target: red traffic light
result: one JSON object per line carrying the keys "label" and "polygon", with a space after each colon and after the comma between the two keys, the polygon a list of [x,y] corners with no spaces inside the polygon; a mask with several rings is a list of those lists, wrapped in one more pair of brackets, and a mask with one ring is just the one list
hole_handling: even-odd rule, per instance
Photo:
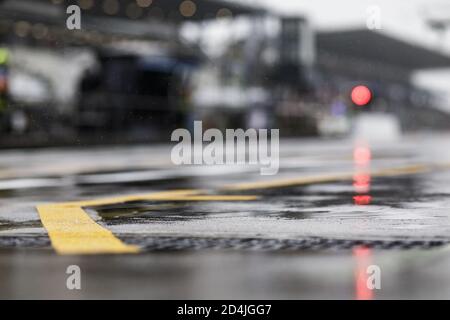
{"label": "red traffic light", "polygon": [[360,85],[353,88],[351,94],[351,99],[354,104],[358,106],[364,106],[368,104],[369,104],[372,99],[372,93],[368,87],[363,85]]}

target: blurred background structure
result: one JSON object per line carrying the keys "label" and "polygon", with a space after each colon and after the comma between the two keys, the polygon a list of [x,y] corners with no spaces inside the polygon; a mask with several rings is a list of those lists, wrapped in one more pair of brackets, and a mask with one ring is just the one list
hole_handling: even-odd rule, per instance
{"label": "blurred background structure", "polygon": [[[100,0],[0,0],[0,298],[182,298],[221,299],[378,298],[450,298],[450,85],[449,5],[440,0]],[[178,127],[192,129],[194,120],[203,120],[203,128],[280,128],[281,140],[272,139],[270,153],[279,170],[276,176],[261,176],[263,145],[258,145],[258,165],[233,163],[234,154],[251,157],[256,150],[238,142],[236,150],[225,145],[226,164],[176,166],[171,156],[171,132]],[[367,292],[367,265],[370,261],[382,269],[382,290]],[[67,290],[66,267],[78,264],[82,271],[82,290]],[[76,11],[80,9],[80,29],[76,28]]]}
{"label": "blurred background structure", "polygon": [[[449,102],[436,92],[418,87],[412,80],[417,70],[450,68],[450,56],[438,49],[405,40],[383,30],[369,30],[366,26],[329,31],[319,30],[311,23],[308,16],[281,14],[258,2],[211,0],[105,0],[53,1],[1,0],[0,5],[0,146],[75,145],[97,143],[122,143],[156,141],[168,141],[172,130],[181,127],[190,128],[194,119],[204,121],[206,127],[229,128],[280,128],[284,136],[345,136],[353,131],[360,116],[377,115],[375,126],[384,121],[403,131],[430,129],[450,129]],[[363,85],[370,89],[372,98],[368,107],[358,107],[349,99],[353,87]],[[65,9],[74,4],[81,8],[81,30],[69,30],[66,24],[69,15]],[[426,19],[435,30],[445,28],[445,20]],[[222,30],[213,38],[209,30]]]}

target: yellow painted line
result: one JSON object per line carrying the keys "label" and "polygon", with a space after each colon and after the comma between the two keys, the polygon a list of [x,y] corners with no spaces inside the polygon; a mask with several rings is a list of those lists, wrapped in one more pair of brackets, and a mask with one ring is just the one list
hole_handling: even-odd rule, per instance
{"label": "yellow painted line", "polygon": [[104,228],[91,219],[81,207],[71,206],[66,206],[62,204],[51,204],[47,205],[41,205],[37,207],[42,222],[47,231],[54,249],[60,254],[112,254],[137,253],[140,249],[135,246],[127,245],[113,235],[112,232]]}
{"label": "yellow painted line", "polygon": [[205,192],[202,190],[174,190],[170,191],[158,192],[153,193],[121,196],[104,198],[90,200],[69,202],[65,205],[70,205],[82,207],[95,206],[114,204],[128,202],[136,201],[153,200],[170,200],[176,197],[183,197],[196,195]]}
{"label": "yellow painted line", "polygon": [[[42,222],[49,235],[53,247],[60,254],[114,254],[135,253],[139,252],[139,247],[125,244],[108,230],[98,224],[84,211],[84,207],[98,206],[145,200],[154,201],[249,201],[256,200],[258,196],[248,195],[207,195],[205,190],[175,190],[146,194],[121,196],[82,201],[77,201],[55,204],[47,204],[36,206]],[[352,179],[353,172],[339,174],[315,176],[236,184],[227,186],[220,190],[251,190],[275,188]],[[394,176],[419,173],[428,171],[430,167],[418,165],[380,170],[370,173],[374,176]]]}
{"label": "yellow painted line", "polygon": [[46,204],[37,206],[41,221],[49,236],[53,247],[58,254],[118,254],[135,253],[139,252],[139,247],[125,244],[110,231],[96,223],[84,210],[83,207],[105,205],[144,200],[165,201],[249,201],[257,199],[257,196],[217,195],[201,195],[202,190],[175,190],[171,191],[146,194],[115,197],[93,200],[71,202],[55,204]]}
{"label": "yellow painted line", "polygon": [[224,187],[224,190],[242,191],[251,190],[255,190],[277,188],[288,187],[292,186],[310,184],[327,182],[352,179],[353,173],[342,173],[344,174],[332,175],[321,175],[305,177],[291,178],[275,180],[267,181],[261,181],[246,183],[241,183],[229,185]]}
{"label": "yellow painted line", "polygon": [[9,169],[0,169],[0,179],[6,179],[17,178],[17,171],[16,171]]}
{"label": "yellow painted line", "polygon": [[[265,181],[261,181],[228,185],[223,188],[225,190],[240,191],[255,190],[290,187],[300,185],[306,185],[310,184],[332,182],[349,180],[353,179],[354,172],[344,172],[337,174],[327,174],[303,177],[282,179]],[[376,170],[370,172],[371,176],[376,177],[382,177],[397,176],[422,173],[432,170],[430,169],[432,168],[424,165],[413,165],[401,167]]]}
{"label": "yellow painted line", "polygon": [[395,168],[391,168],[379,170],[372,173],[371,172],[372,176],[379,177],[384,177],[397,176],[415,174],[423,173],[432,171],[433,167],[432,166],[422,165],[410,165],[412,166],[407,166]]}
{"label": "yellow painted line", "polygon": [[258,199],[258,196],[252,196],[254,195],[249,196],[233,195],[206,195],[204,196],[201,195],[197,196],[176,196],[166,200],[173,201],[226,201],[252,201]]}

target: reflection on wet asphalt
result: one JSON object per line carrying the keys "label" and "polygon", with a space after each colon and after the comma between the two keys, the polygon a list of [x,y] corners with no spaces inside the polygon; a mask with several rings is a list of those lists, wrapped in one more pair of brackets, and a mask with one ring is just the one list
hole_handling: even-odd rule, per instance
{"label": "reflection on wet asphalt", "polygon": [[[358,206],[353,203],[354,192],[350,181],[320,184],[268,190],[258,190],[259,199],[255,201],[241,202],[166,201],[142,201],[89,208],[89,212],[100,217],[99,222],[118,235],[132,233],[160,236],[196,236],[247,238],[264,238],[268,239],[318,237],[333,239],[372,240],[416,240],[425,241],[449,239],[449,216],[441,202],[446,198],[441,194],[423,193],[424,177],[419,175],[393,178],[373,178],[371,192],[372,201],[370,205]],[[429,210],[423,211],[424,203]],[[256,193],[247,191],[247,195]]]}
{"label": "reflection on wet asphalt", "polygon": [[[26,162],[12,151],[0,159],[0,166],[6,173],[0,172],[0,255],[5,259],[0,259],[0,297],[45,297],[210,298],[356,298],[367,294],[356,289],[355,271],[358,265],[355,248],[371,248],[371,260],[383,269],[383,290],[374,293],[373,298],[414,298],[450,296],[449,256],[446,250],[450,241],[450,171],[442,166],[450,164],[450,150],[447,137],[432,138],[425,136],[406,139],[401,145],[385,143],[371,146],[371,157],[355,166],[353,142],[318,141],[314,140],[287,141],[281,145],[281,169],[278,177],[260,177],[258,168],[245,167],[189,168],[171,167],[168,148],[136,147],[99,150],[93,154],[74,150],[33,153]],[[34,206],[39,204],[154,192],[175,189],[200,189],[209,194],[232,195],[256,195],[258,199],[249,201],[196,201],[188,200],[140,201],[85,207],[86,212],[97,222],[126,243],[137,245],[144,253],[132,256],[61,257],[54,254],[48,237]],[[231,190],[223,187],[232,184],[323,175],[349,172],[349,178],[280,187],[248,190]],[[68,293],[54,277],[64,279],[64,266],[68,263],[81,264],[90,282],[82,293]],[[417,165],[434,167],[441,165],[439,169],[394,175],[370,175],[378,169]],[[49,281],[53,283],[44,294],[37,286],[30,287],[26,282],[28,272],[37,272],[36,281]],[[45,161],[49,157],[58,165],[52,166]]]}

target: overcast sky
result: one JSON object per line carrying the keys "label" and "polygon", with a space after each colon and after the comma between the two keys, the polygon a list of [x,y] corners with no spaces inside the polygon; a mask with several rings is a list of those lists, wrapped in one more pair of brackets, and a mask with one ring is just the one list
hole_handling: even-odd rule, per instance
{"label": "overcast sky", "polygon": [[353,26],[365,26],[367,17],[367,9],[371,6],[377,5],[381,11],[382,28],[389,32],[408,38],[413,41],[425,42],[428,45],[435,46],[439,45],[442,39],[426,25],[425,21],[427,17],[445,17],[450,18],[450,1],[446,0],[280,0],[276,1],[270,0],[240,0],[240,2],[248,2],[263,5],[284,14],[291,15],[299,14],[307,16],[312,23],[317,27],[322,29],[339,28],[343,28]]}

